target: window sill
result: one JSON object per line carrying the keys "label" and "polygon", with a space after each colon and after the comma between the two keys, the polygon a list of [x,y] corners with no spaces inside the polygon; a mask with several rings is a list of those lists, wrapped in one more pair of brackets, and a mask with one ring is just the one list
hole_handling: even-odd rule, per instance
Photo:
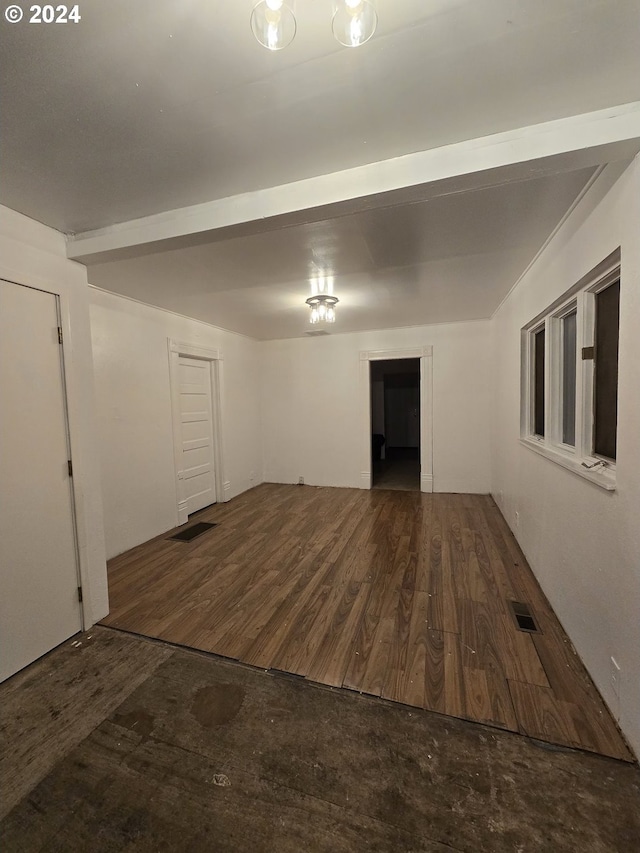
{"label": "window sill", "polygon": [[597,470],[590,470],[583,467],[580,461],[553,449],[532,438],[520,438],[520,443],[531,450],[568,470],[608,491],[614,491],[616,487],[616,478],[615,471],[608,468]]}

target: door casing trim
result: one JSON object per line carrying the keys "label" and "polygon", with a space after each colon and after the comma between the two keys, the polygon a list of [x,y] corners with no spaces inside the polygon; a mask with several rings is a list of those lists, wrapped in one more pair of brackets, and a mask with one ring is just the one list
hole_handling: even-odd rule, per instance
{"label": "door casing trim", "polygon": [[420,484],[421,492],[433,493],[433,346],[427,345],[413,348],[367,351],[360,351],[360,452],[361,456],[360,477],[360,489],[371,489],[372,482],[371,459],[371,412],[370,361],[418,358],[420,362],[420,463],[421,467]]}

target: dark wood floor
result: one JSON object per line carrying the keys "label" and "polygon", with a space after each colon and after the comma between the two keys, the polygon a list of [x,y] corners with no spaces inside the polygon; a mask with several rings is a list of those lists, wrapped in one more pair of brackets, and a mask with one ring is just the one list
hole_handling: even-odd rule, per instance
{"label": "dark wood floor", "polygon": [[[264,484],[229,502],[203,510],[193,521],[214,521],[218,526],[190,543],[169,541],[166,534],[109,561],[110,614],[103,624],[226,656],[267,669],[283,670],[318,682],[380,696],[406,704],[515,731],[547,742],[585,749],[629,761],[634,759],[538,586],[523,555],[491,497],[472,495],[426,495],[414,492],[353,490]],[[517,631],[508,601],[527,602],[539,623],[540,634]]]}

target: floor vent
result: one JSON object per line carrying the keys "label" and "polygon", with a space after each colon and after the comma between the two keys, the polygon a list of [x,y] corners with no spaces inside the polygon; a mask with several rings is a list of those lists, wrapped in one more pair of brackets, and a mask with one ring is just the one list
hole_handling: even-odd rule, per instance
{"label": "floor vent", "polygon": [[211,529],[217,526],[215,523],[199,522],[190,527],[168,538],[170,540],[185,542],[190,542],[195,538],[201,535]]}
{"label": "floor vent", "polygon": [[539,629],[528,605],[524,603],[511,601],[509,602],[518,630],[530,633],[539,633]]}

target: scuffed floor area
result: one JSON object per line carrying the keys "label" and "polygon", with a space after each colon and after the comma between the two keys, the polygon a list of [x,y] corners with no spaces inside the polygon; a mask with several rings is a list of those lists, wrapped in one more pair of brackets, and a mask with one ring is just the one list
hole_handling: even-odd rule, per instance
{"label": "scuffed floor area", "polygon": [[640,771],[638,766],[578,751],[550,747],[509,732],[256,669],[100,627],[60,647],[0,687],[1,800],[6,813],[0,825],[0,844],[2,851],[222,851],[338,853],[358,851],[524,853],[613,853],[640,849]]}

